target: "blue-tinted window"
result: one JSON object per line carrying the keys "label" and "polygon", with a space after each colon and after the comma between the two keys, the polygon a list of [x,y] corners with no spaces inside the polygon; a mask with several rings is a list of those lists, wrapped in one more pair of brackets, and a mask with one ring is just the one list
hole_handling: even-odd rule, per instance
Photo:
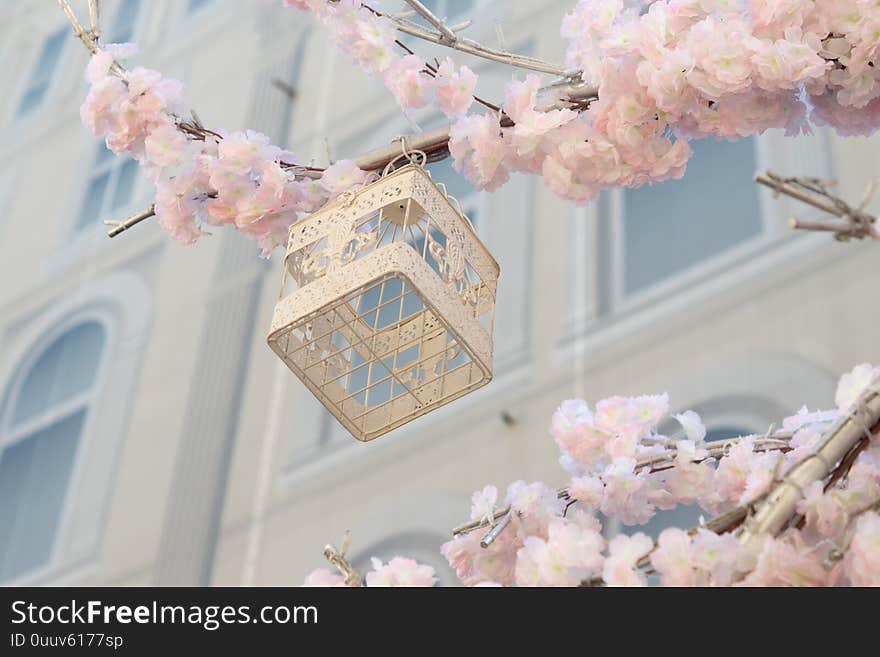
{"label": "blue-tinted window", "polygon": [[43,103],[50,87],[68,32],[68,28],[61,28],[48,36],[44,41],[27,86],[20,100],[17,112],[18,116],[23,116]]}
{"label": "blue-tinted window", "polygon": [[53,341],[24,372],[19,385],[13,387],[0,423],[0,582],[43,566],[50,561],[57,539],[83,428],[86,422],[105,341],[105,333],[100,324],[90,321],[75,326]]}
{"label": "blue-tinted window", "polygon": [[141,4],[141,0],[122,0],[113,22],[112,28],[102,41],[110,43],[125,43],[133,40],[134,32]]}
{"label": "blue-tinted window", "polygon": [[623,191],[624,235],[624,276],[623,287],[626,294],[637,292],[757,236],[762,230],[758,191],[752,180],[757,165],[754,139],[743,139],[733,142],[703,139],[691,142],[694,153],[683,179]]}

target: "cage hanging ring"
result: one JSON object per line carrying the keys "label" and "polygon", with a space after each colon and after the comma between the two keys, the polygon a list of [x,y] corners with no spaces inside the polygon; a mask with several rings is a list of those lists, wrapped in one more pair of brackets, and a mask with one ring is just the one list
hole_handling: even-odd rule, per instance
{"label": "cage hanging ring", "polygon": [[427,154],[421,150],[410,150],[408,146],[408,139],[404,136],[399,136],[393,140],[401,142],[401,153],[388,162],[383,170],[382,177],[387,175],[395,168],[394,165],[402,159],[406,159],[412,164],[423,167],[427,164]]}

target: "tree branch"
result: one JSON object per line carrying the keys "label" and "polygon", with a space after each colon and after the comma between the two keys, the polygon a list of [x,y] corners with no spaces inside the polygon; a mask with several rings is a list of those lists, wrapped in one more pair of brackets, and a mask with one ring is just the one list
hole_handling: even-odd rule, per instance
{"label": "tree branch", "polygon": [[455,43],[458,39],[457,35],[449,28],[445,25],[444,21],[440,19],[424,5],[418,0],[403,0],[410,6],[421,16],[435,27],[440,33],[443,39],[451,45]]}
{"label": "tree branch", "polygon": [[[380,13],[365,5],[361,5],[379,16],[385,16],[395,23],[396,28],[402,32],[421,39],[489,60],[503,63],[516,67],[554,75],[564,78],[573,80],[580,77],[581,71],[568,69],[535,58],[486,47],[472,40],[459,37],[449,28],[443,25],[452,35],[452,39],[442,32],[435,32],[404,19]],[[443,24],[425,7],[420,2],[416,3],[404,0],[421,15],[433,24],[432,20],[426,17],[415,5],[417,4],[435,20]]]}
{"label": "tree branch", "polygon": [[97,42],[100,36],[99,23],[100,9],[99,0],[89,0],[88,2],[90,26],[91,35],[95,42]]}
{"label": "tree branch", "polygon": [[755,513],[745,527],[741,535],[741,540],[748,543],[760,534],[777,535],[794,514],[797,504],[803,497],[803,489],[814,481],[821,480],[828,476],[847,455],[880,421],[880,388],[870,386],[859,398],[853,408],[836,422],[827,433],[820,446],[811,454],[790,468],[783,479],[766,496],[758,506]]}
{"label": "tree branch", "polygon": [[[707,457],[694,461],[698,463],[723,456],[730,448],[742,440],[751,439],[755,441],[755,451],[781,451],[789,449],[788,443],[792,436],[792,431],[778,431],[771,434],[759,434],[705,443],[704,447],[708,453]],[[656,455],[643,459],[636,464],[634,470],[638,471],[648,467],[651,473],[668,469],[673,466],[676,455],[674,449],[666,453]],[[502,518],[510,512],[510,506],[505,506],[495,511],[491,523],[484,519],[471,521],[454,528],[452,532],[454,536],[465,534],[478,529],[491,526],[497,528],[496,520]],[[563,499],[568,499],[568,490],[566,486],[557,490],[558,496]],[[491,543],[501,531],[498,531],[487,544]],[[489,534],[483,537],[483,542],[487,541]]]}
{"label": "tree branch", "polygon": [[343,537],[342,546],[338,551],[332,544],[327,544],[324,548],[323,553],[325,557],[344,577],[345,584],[350,587],[361,587],[363,583],[361,575],[348,560],[346,556],[350,540],[350,532],[346,531]]}
{"label": "tree branch", "polygon": [[757,173],[754,179],[756,183],[769,187],[777,194],[782,194],[796,199],[834,216],[846,220],[842,222],[791,219],[787,222],[792,229],[832,232],[838,240],[860,239],[868,237],[880,240],[880,232],[875,225],[876,218],[863,210],[873,194],[874,184],[869,185],[859,206],[854,208],[837,196],[831,193],[828,188],[833,182],[810,178],[784,178],[770,171]]}

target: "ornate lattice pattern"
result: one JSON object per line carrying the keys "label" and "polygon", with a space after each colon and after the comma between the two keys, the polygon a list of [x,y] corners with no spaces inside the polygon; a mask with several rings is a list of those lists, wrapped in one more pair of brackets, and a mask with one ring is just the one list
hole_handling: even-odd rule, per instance
{"label": "ornate lattice pattern", "polygon": [[336,201],[291,228],[284,276],[293,278],[298,289],[285,296],[283,282],[268,341],[275,352],[355,438],[366,442],[491,381],[492,325],[499,268],[461,211],[422,167],[410,164],[359,190],[343,194]]}

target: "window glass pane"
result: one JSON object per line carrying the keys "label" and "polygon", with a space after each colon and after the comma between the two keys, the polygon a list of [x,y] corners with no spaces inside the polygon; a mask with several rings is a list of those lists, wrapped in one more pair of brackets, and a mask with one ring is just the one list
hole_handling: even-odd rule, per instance
{"label": "window glass pane", "polygon": [[35,418],[42,412],[90,388],[94,383],[104,341],[104,329],[97,322],[86,322],[70,330],[49,346],[34,364],[24,380],[13,408],[11,426],[16,426],[27,420]]}
{"label": "window glass pane", "polygon": [[123,0],[116,15],[112,30],[111,30],[109,42],[114,43],[122,43],[131,41],[133,36],[134,28],[140,6],[140,0]]}
{"label": "window glass pane", "polygon": [[131,200],[132,192],[136,179],[136,175],[138,168],[137,162],[131,159],[127,159],[119,166],[118,175],[111,205],[111,209],[116,209],[124,206]]}
{"label": "window glass pane", "polygon": [[86,411],[81,410],[9,446],[0,455],[0,581],[28,571],[49,561],[60,519]]}
{"label": "window glass pane", "polygon": [[114,153],[107,148],[105,143],[103,140],[99,143],[96,160],[96,166],[112,160],[116,157]]}
{"label": "window glass pane", "polygon": [[81,227],[90,224],[98,219],[101,212],[110,176],[110,172],[105,172],[93,178],[92,178],[87,189],[80,216],[78,222],[78,226]]}
{"label": "window glass pane", "polygon": [[704,139],[691,142],[694,152],[684,179],[623,191],[624,231],[624,288],[626,293],[636,292],[760,234],[762,227],[757,187],[752,180],[756,166],[754,139],[745,139],[732,142]]}
{"label": "window glass pane", "polygon": [[18,115],[21,116],[25,114],[40,104],[47,91],[48,87],[46,84],[37,84],[39,85],[30,87],[23,97],[19,106]]}
{"label": "window glass pane", "polygon": [[440,17],[451,18],[461,16],[472,9],[475,3],[475,0],[446,0],[445,15]]}
{"label": "window glass pane", "polygon": [[32,74],[31,79],[19,105],[18,115],[21,116],[41,103],[48,90],[51,79],[58,62],[67,32],[65,27],[48,36],[44,43]]}
{"label": "window glass pane", "polygon": [[206,5],[214,0],[189,0],[187,11],[189,12],[193,12]]}

